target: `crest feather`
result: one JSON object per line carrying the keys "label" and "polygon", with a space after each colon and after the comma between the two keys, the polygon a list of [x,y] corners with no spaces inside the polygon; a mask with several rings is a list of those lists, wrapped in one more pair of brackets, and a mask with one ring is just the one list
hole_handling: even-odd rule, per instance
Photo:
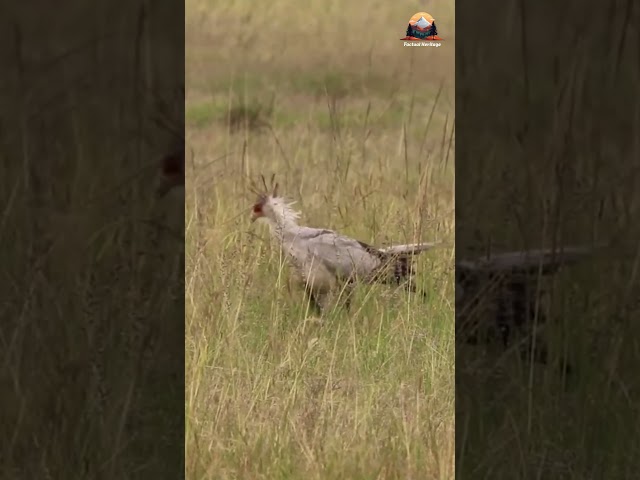
{"label": "crest feather", "polygon": [[279,184],[275,180],[275,172],[271,177],[270,181],[268,185],[264,175],[260,175],[262,186],[260,187],[256,181],[252,180],[249,188],[251,192],[255,194],[260,198],[264,198],[268,196],[277,197],[278,193]]}

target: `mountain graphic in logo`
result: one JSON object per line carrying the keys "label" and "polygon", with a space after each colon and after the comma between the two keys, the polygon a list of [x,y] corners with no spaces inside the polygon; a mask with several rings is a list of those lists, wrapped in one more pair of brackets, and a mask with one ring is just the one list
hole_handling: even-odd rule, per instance
{"label": "mountain graphic in logo", "polygon": [[429,14],[425,12],[418,12],[411,17],[406,32],[406,36],[400,40],[408,41],[409,40],[413,41],[432,40],[443,40],[438,34],[435,19]]}
{"label": "mountain graphic in logo", "polygon": [[426,29],[431,27],[432,23],[427,20],[426,20],[424,16],[421,16],[419,20],[415,23],[415,27],[422,31],[426,31]]}

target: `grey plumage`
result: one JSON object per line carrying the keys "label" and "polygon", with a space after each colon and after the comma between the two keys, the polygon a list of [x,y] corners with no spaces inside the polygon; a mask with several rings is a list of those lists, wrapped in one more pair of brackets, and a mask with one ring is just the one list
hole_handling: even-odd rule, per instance
{"label": "grey plumage", "polygon": [[270,233],[294,268],[296,274],[312,301],[313,306],[320,311],[326,308],[330,293],[342,290],[348,298],[348,290],[356,283],[374,283],[372,282],[403,284],[415,291],[409,281],[413,273],[410,261],[410,257],[432,248],[438,244],[420,243],[377,248],[331,230],[301,226],[296,223],[300,213],[292,209],[292,205],[277,195],[277,184],[271,193],[258,192],[258,199],[253,208],[253,220],[261,220],[269,225]]}

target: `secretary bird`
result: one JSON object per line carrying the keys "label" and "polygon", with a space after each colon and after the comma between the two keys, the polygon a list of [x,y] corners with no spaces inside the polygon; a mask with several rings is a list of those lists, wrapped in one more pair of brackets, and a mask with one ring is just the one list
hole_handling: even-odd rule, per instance
{"label": "secretary bird", "polygon": [[[486,343],[498,338],[506,349],[510,345],[513,334],[517,331],[524,334],[527,347],[524,352],[529,354],[536,343],[534,360],[545,364],[547,360],[547,344],[532,332],[535,320],[541,326],[547,321],[541,309],[537,308],[538,301],[546,293],[542,285],[535,281],[541,276],[551,276],[562,268],[576,263],[592,254],[597,247],[574,246],[563,248],[526,251],[507,252],[473,260],[456,261],[456,286],[455,290],[456,320],[456,338],[470,344],[476,344],[482,339]],[[491,314],[486,317],[487,309]]]}
{"label": "secretary bird", "polygon": [[298,281],[304,285],[304,289],[315,312],[319,314],[327,310],[331,293],[342,290],[346,295],[345,305],[349,309],[351,288],[357,283],[378,283],[403,285],[407,290],[425,295],[423,291],[418,291],[410,281],[414,273],[410,261],[412,256],[433,248],[440,243],[419,243],[393,246],[386,248],[377,248],[331,230],[298,225],[300,213],[292,208],[294,202],[289,202],[278,195],[278,184],[271,178],[271,188],[267,187],[264,177],[261,178],[265,190],[259,190],[254,183],[251,190],[258,196],[252,210],[252,222],[257,220],[267,224],[271,235],[293,267]]}

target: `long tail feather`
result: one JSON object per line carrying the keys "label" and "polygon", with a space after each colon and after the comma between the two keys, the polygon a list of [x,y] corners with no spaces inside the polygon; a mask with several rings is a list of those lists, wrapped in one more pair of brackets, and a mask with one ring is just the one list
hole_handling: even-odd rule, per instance
{"label": "long tail feather", "polygon": [[550,273],[554,272],[562,266],[572,264],[594,253],[596,249],[601,248],[602,244],[594,246],[580,246],[566,247],[556,250],[544,249],[525,251],[508,252],[495,255],[489,258],[482,258],[471,261],[458,261],[455,268],[464,269],[471,271],[483,271],[488,272],[511,271],[520,270],[518,271],[535,273],[542,267],[543,273]]}
{"label": "long tail feather", "polygon": [[[391,267],[386,274],[376,279],[384,283],[389,283],[399,285],[404,284],[405,288],[411,289],[414,293],[418,293],[414,286],[409,281],[415,274],[410,257],[442,245],[442,242],[431,242],[429,243],[421,243],[397,245],[378,249],[377,252],[382,255],[387,266]],[[422,294],[423,298],[426,295]]]}
{"label": "long tail feather", "polygon": [[388,247],[378,249],[383,253],[391,255],[413,255],[418,254],[423,252],[443,245],[443,242],[431,242],[429,243],[420,243],[399,245],[395,245]]}

